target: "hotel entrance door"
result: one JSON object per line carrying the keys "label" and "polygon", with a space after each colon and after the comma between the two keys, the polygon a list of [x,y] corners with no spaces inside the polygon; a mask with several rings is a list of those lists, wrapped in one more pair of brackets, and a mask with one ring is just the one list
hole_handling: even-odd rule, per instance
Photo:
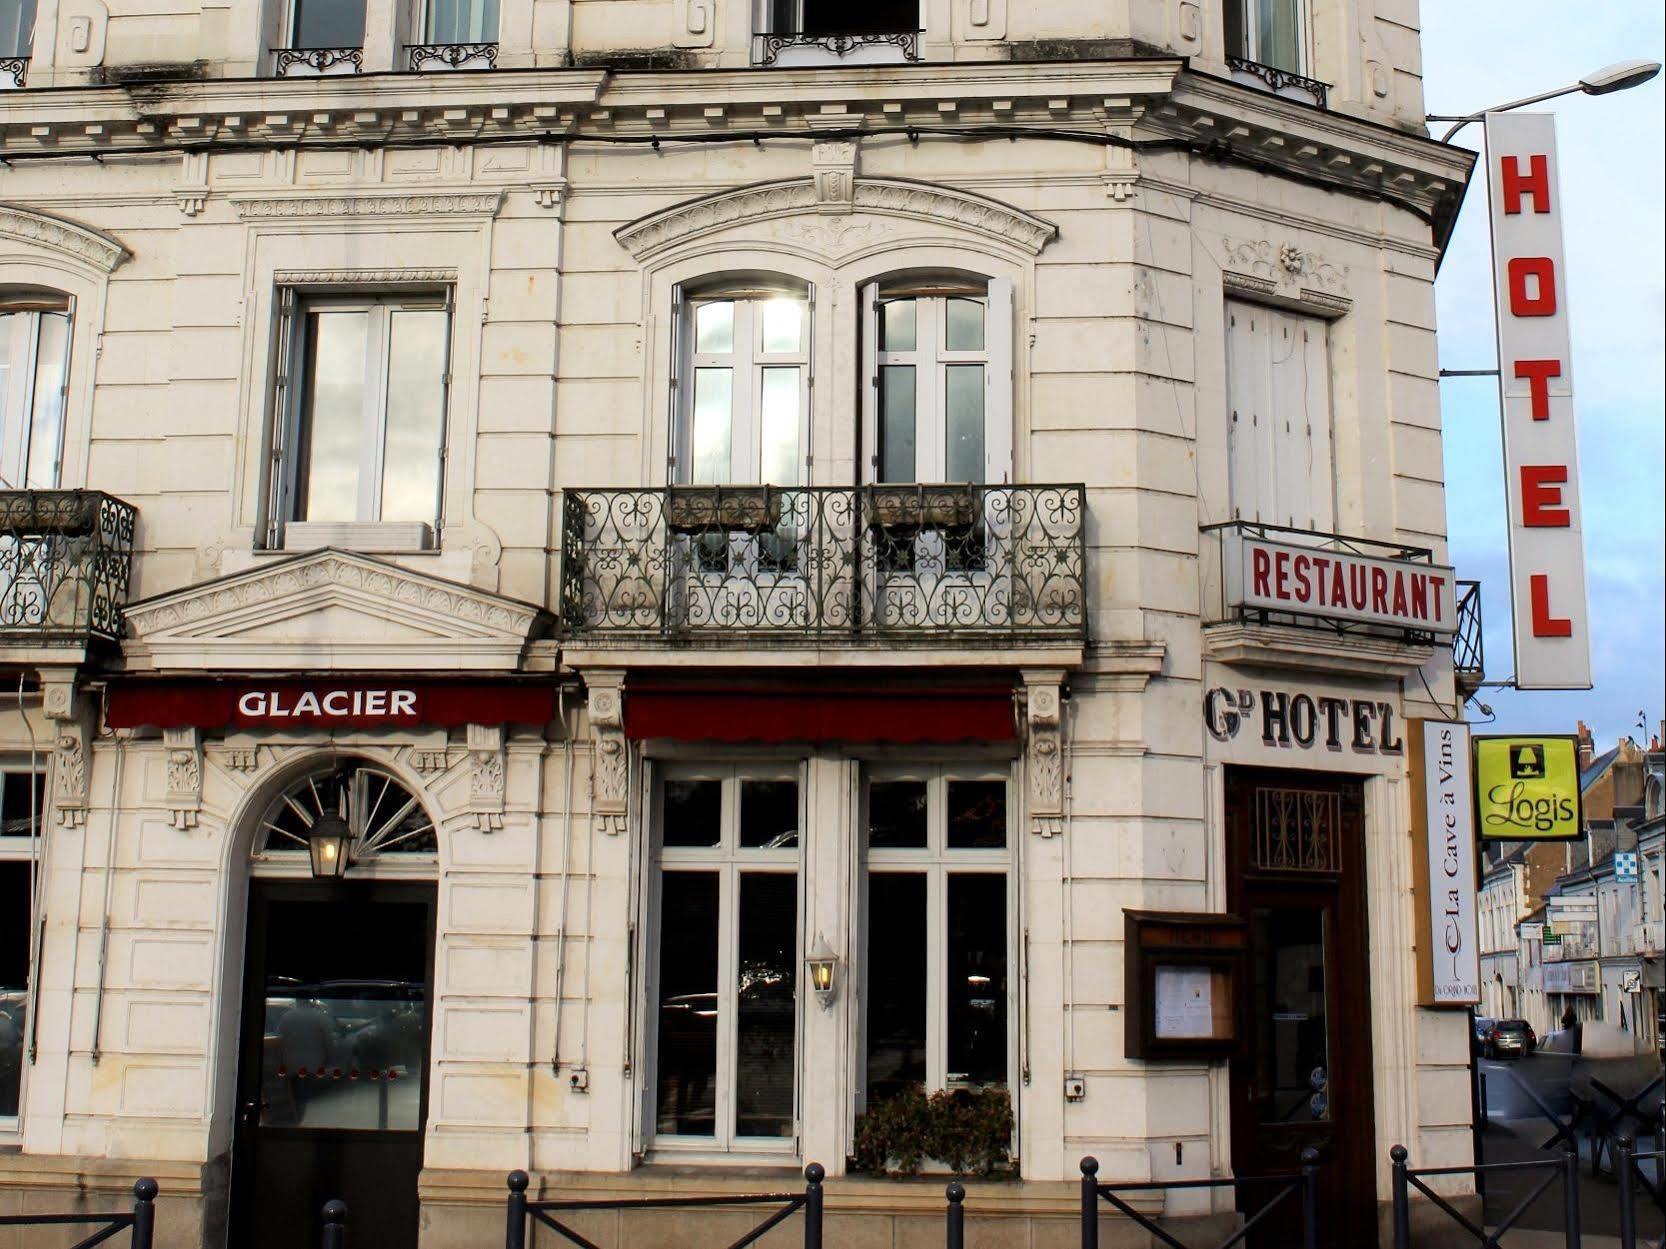
{"label": "hotel entrance door", "polygon": [[317,1243],[320,1208],[333,1197],[347,1202],[355,1240],[391,1249],[415,1249],[418,1223],[416,1186],[422,1159],[431,1004],[434,886],[420,883],[255,881],[251,885],[243,1006],[229,1245],[254,1249],[286,1249]]}

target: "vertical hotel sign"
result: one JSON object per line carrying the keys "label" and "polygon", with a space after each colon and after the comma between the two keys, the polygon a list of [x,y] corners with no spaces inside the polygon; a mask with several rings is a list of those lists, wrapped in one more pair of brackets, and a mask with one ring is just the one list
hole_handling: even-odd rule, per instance
{"label": "vertical hotel sign", "polygon": [[1471,787],[1471,746],[1467,724],[1436,720],[1412,720],[1406,725],[1411,761],[1412,853],[1416,891],[1416,938],[1420,1004],[1430,1006],[1472,1005],[1480,1001],[1477,914],[1477,870]]}
{"label": "vertical hotel sign", "polygon": [[1545,113],[1488,113],[1485,118],[1501,390],[1516,682],[1520,689],[1588,689],[1592,682],[1562,226],[1553,116]]}

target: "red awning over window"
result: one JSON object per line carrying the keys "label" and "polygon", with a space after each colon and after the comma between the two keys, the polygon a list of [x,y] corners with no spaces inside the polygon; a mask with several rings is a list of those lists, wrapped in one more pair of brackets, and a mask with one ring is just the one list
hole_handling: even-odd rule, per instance
{"label": "red awning over window", "polygon": [[740,690],[697,687],[678,689],[640,689],[627,682],[624,701],[626,734],[633,739],[659,738],[732,743],[759,742],[943,744],[1009,742],[1017,737],[1012,687],[899,690],[808,687]]}

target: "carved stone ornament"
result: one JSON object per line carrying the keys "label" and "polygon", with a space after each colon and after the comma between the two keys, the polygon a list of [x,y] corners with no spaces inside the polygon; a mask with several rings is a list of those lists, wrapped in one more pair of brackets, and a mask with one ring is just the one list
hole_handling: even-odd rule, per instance
{"label": "carved stone ornament", "polygon": [[[952,225],[1015,246],[1034,255],[1058,233],[1056,225],[983,196],[923,183],[855,177],[853,167],[849,210],[922,221],[937,227]],[[633,221],[615,231],[615,238],[638,260],[695,238],[736,225],[822,211],[823,198],[816,178],[768,183],[722,192],[672,207]]]}
{"label": "carved stone ornament", "polygon": [[66,827],[78,827],[85,824],[87,811],[88,777],[87,772],[87,733],[84,725],[77,721],[66,721],[59,724],[53,752],[53,803],[59,824]]}
{"label": "carved stone ornament", "polygon": [[470,724],[467,728],[467,743],[470,760],[470,789],[469,808],[480,832],[488,833],[500,830],[503,826],[506,791],[506,773],[503,729],[502,725],[486,725]]}
{"label": "carved stone ornament", "polygon": [[593,742],[593,762],[591,788],[591,806],[598,828],[612,836],[626,831],[629,781],[629,748],[623,726],[623,673],[586,673],[589,721]]}
{"label": "carved stone ornament", "polygon": [[853,208],[858,146],[853,140],[827,140],[814,143],[812,150],[813,179],[819,212],[832,214],[849,214]]}
{"label": "carved stone ornament", "polygon": [[1044,837],[1058,836],[1063,830],[1062,674],[1054,671],[1025,673],[1027,745],[1027,801],[1031,832]]}
{"label": "carved stone ornament", "polygon": [[429,775],[444,772],[449,766],[448,752],[443,748],[435,749],[413,749],[410,758],[411,765],[416,772]]}
{"label": "carved stone ornament", "polygon": [[166,800],[171,812],[170,823],[177,829],[186,830],[196,826],[201,807],[203,772],[200,730],[194,727],[163,729],[163,738],[166,766]]}
{"label": "carved stone ornament", "polygon": [[309,269],[279,270],[274,275],[274,285],[285,286],[321,285],[361,286],[399,284],[448,285],[457,282],[457,271],[453,268],[435,268],[385,269]]}
{"label": "carved stone ornament", "polygon": [[220,753],[220,758],[226,768],[232,771],[248,773],[258,769],[258,748],[254,746],[225,746]]}
{"label": "carved stone ornament", "polygon": [[491,217],[495,215],[502,199],[502,191],[456,192],[406,194],[294,195],[240,199],[235,201],[240,219],[263,219],[335,218],[445,215]]}
{"label": "carved stone ornament", "polygon": [[208,172],[208,157],[206,152],[188,151],[182,156],[182,184],[174,189],[177,204],[182,214],[193,218],[204,210],[210,191],[207,178]]}
{"label": "carved stone ornament", "polygon": [[1253,294],[1275,295],[1316,304],[1325,309],[1344,311],[1348,308],[1349,272],[1346,266],[1334,264],[1318,253],[1304,250],[1291,243],[1276,244],[1269,240],[1242,240],[1224,237],[1225,259],[1222,266],[1226,285]]}
{"label": "carved stone ornament", "polygon": [[12,206],[0,207],[0,238],[56,252],[83,265],[89,265],[105,273],[113,271],[129,254],[126,248],[109,236],[84,226],[45,214]]}

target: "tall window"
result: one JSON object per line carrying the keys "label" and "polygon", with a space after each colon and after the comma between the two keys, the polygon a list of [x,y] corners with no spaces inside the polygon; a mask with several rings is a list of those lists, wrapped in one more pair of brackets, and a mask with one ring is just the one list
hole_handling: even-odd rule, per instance
{"label": "tall window", "polygon": [[498,38],[498,0],[426,0],[424,12],[424,42],[428,44],[453,45],[495,42]]}
{"label": "tall window", "polygon": [[38,884],[39,828],[43,787],[41,775],[20,769],[0,770],[0,1123],[15,1118],[19,1112],[22,1068],[25,1060],[28,1029],[28,985]]}
{"label": "tall window", "polygon": [[364,39],[365,11],[363,0],[293,0],[291,31],[291,46],[300,49],[340,49],[362,47]]}
{"label": "tall window", "polygon": [[63,440],[67,372],[71,324],[68,301],[49,293],[0,293],[0,489],[49,489],[58,486]]}
{"label": "tall window", "polygon": [[800,33],[811,36],[838,34],[909,32],[920,29],[920,0],[858,0],[854,2],[835,0],[771,0],[769,5],[770,31],[777,34]]}
{"label": "tall window", "polygon": [[674,452],[675,481],[701,484],[756,483],[783,485],[804,484],[809,443],[810,290],[802,284],[765,285],[743,282],[678,291],[679,326],[678,407]]}
{"label": "tall window", "polygon": [[868,361],[863,433],[868,480],[882,482],[937,482],[999,484],[1011,480],[1011,284],[1005,281],[924,275],[884,281],[864,288],[863,305],[868,312],[863,351]]}
{"label": "tall window", "polygon": [[658,782],[654,824],[658,867],[656,875],[654,992],[653,1119],[658,1147],[773,1152],[791,1149],[797,1121],[796,1082],[798,1024],[800,787],[796,769],[672,768]]}
{"label": "tall window", "polygon": [[284,393],[278,443],[275,516],[283,523],[404,522],[436,526],[440,512],[449,354],[449,306],[443,294],[306,299],[282,291],[286,359],[280,373]]}
{"label": "tall window", "polygon": [[0,58],[20,57],[27,58],[32,55],[32,44],[36,5],[36,0],[0,0]]}
{"label": "tall window", "polygon": [[1335,514],[1327,324],[1322,320],[1229,299],[1226,305],[1226,349],[1231,501],[1234,519],[1327,532],[1333,531]]}
{"label": "tall window", "polygon": [[1229,55],[1293,73],[1305,75],[1309,72],[1307,31],[1308,27],[1308,0],[1226,0],[1225,13],[1226,48]]}
{"label": "tall window", "polygon": [[926,768],[913,770],[874,769],[864,778],[862,810],[865,829],[865,951],[861,1000],[866,1082],[858,1101],[859,1108],[886,1099],[912,1083],[930,1090],[1009,1083],[1011,1058],[1009,872],[1010,864],[1008,784],[1005,772]]}

